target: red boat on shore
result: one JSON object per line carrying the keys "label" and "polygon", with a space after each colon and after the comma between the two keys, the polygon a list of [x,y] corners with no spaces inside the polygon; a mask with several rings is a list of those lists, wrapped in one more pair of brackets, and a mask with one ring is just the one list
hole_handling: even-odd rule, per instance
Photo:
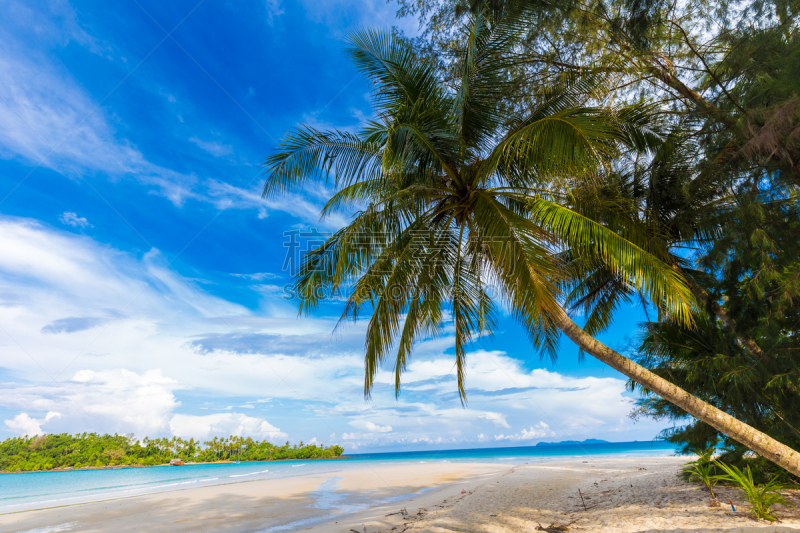
{"label": "red boat on shore", "polygon": [[180,466],[184,465],[184,461],[182,459],[178,458],[173,458],[172,460],[171,458],[169,465],[172,466]]}

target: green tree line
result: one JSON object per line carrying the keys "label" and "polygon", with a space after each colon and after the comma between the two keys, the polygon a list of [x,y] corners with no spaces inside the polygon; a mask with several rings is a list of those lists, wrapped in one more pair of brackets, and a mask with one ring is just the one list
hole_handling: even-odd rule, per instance
{"label": "green tree line", "polygon": [[265,440],[260,441],[247,437],[232,436],[212,439],[204,442],[176,437],[137,440],[131,433],[127,435],[87,433],[71,435],[65,433],[30,437],[26,436],[7,439],[0,444],[0,470],[13,472],[46,470],[67,467],[72,468],[135,465],[158,465],[167,463],[174,458],[182,458],[185,462],[248,461],[330,458],[341,456],[344,450],[340,445],[328,446],[303,443],[276,445]]}

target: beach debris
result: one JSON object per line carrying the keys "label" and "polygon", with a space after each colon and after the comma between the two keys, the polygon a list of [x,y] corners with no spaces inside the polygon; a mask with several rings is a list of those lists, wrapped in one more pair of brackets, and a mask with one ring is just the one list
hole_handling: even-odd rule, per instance
{"label": "beach debris", "polygon": [[462,494],[466,494],[466,490],[462,490],[461,493]]}
{"label": "beach debris", "polygon": [[709,505],[711,507],[720,507],[721,505],[718,499],[714,497],[713,496],[710,500]]}
{"label": "beach debris", "polygon": [[734,505],[732,501],[732,499],[729,499],[730,504],[733,512],[736,513],[736,510]]}
{"label": "beach debris", "polygon": [[390,513],[384,516],[386,517],[399,514],[404,516],[408,515],[408,513],[405,507],[394,513]]}
{"label": "beach debris", "polygon": [[579,487],[579,489],[578,489],[581,500],[583,504],[584,510],[587,511],[588,511],[585,501],[581,492]]}

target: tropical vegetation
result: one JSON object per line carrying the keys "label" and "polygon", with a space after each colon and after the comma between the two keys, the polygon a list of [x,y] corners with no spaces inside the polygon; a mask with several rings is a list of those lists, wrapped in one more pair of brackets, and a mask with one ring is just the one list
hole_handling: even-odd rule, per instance
{"label": "tropical vegetation", "polygon": [[793,508],[792,502],[787,501],[782,494],[783,486],[775,477],[759,485],[754,482],[753,475],[749,466],[743,471],[733,465],[727,465],[723,462],[715,461],[714,464],[720,468],[724,473],[716,477],[721,481],[727,481],[734,485],[736,489],[751,505],[750,516],[756,519],[775,521],[778,517],[772,508],[776,505],[781,505],[788,508]]}
{"label": "tropical vegetation", "polygon": [[186,462],[247,461],[260,461],[294,459],[317,459],[340,457],[344,451],[342,447],[300,443],[292,446],[287,442],[282,446],[238,436],[217,437],[201,443],[192,438],[188,440],[176,437],[138,440],[132,435],[84,433],[75,435],[55,434],[10,438],[0,443],[0,471],[36,471],[63,468],[150,465],[168,464],[172,458],[181,458]]}
{"label": "tropical vegetation", "polygon": [[[722,0],[693,0],[681,3],[618,0],[549,2],[490,1],[497,10],[523,4],[536,19],[515,51],[511,75],[520,83],[510,100],[512,104],[525,100],[528,86],[566,72],[603,72],[614,82],[606,97],[621,102],[645,101],[671,122],[670,139],[651,157],[642,158],[611,193],[633,207],[640,224],[652,227],[652,238],[665,238],[700,305],[690,328],[655,314],[642,325],[642,340],[630,348],[637,362],[694,395],[794,449],[800,449],[798,315],[797,185],[800,181],[800,103],[796,81],[800,75],[800,4],[796,0],[741,2]],[[661,435],[690,453],[718,446],[721,458],[744,469],[748,464],[761,482],[777,474],[788,481],[787,472],[761,456],[752,457],[747,446],[632,381],[630,385],[646,395],[632,415],[671,420],[676,424]],[[417,0],[397,0],[400,14],[425,20],[423,36],[414,43],[419,53],[451,70],[457,68],[460,28],[453,20],[463,20],[480,2]],[[608,276],[597,276],[573,295],[572,306],[584,304],[586,315],[601,329],[609,324],[616,305],[634,303],[638,298]]]}
{"label": "tropical vegetation", "polygon": [[[291,131],[266,161],[265,195],[278,195],[312,181],[328,181],[336,190],[321,213],[355,212],[350,223],[306,257],[294,285],[301,312],[311,312],[333,291],[347,293],[343,320],[368,315],[365,394],[369,395],[378,366],[395,351],[395,391],[399,394],[402,374],[417,339],[443,334],[446,320],[453,332],[459,392],[463,396],[468,343],[493,331],[498,302],[510,309],[538,349],[555,359],[558,334],[562,332],[583,350],[630,377],[632,385],[735,442],[800,476],[800,455],[766,425],[740,419],[728,403],[688,387],[648,359],[639,364],[597,341],[595,336],[609,326],[619,305],[636,302],[655,317],[643,330],[653,333],[657,324],[695,332],[707,317],[737,342],[752,368],[773,357],[714,285],[724,275],[726,258],[717,245],[750,205],[790,209],[796,203],[798,118],[793,68],[780,58],[794,50],[797,37],[794,2],[759,2],[757,7],[727,11],[718,3],[719,24],[703,24],[707,3],[611,2],[427,2],[403,3],[405,9],[429,9],[429,41],[410,41],[389,32],[361,31],[349,38],[351,56],[374,88],[376,120],[358,134],[302,128]],[[777,267],[745,289],[771,305],[778,277],[794,282],[794,266]],[[781,255],[790,266],[794,260],[762,231],[751,243],[775,247],[760,256]],[[769,382],[779,391],[798,385],[791,369]],[[760,66],[751,61],[753,35],[761,39]],[[791,282],[781,302],[788,307],[796,300]],[[582,329],[569,315],[580,310],[587,319]],[[709,26],[723,29],[706,42]],[[724,282],[740,282],[742,270]]]}
{"label": "tropical vegetation", "polygon": [[[704,291],[717,297],[721,307],[736,324],[735,331],[727,327],[711,308],[698,313],[693,328],[688,328],[663,321],[646,322],[637,349],[639,362],[653,371],[754,427],[796,449],[800,448],[800,394],[798,386],[800,379],[800,308],[798,304],[798,235],[800,231],[800,207],[794,199],[774,199],[768,202],[758,201],[756,192],[744,191],[737,195],[737,206],[727,214],[725,231],[701,256],[695,278]],[[654,396],[648,395],[639,401],[635,415],[673,421],[675,426],[666,430],[662,437],[681,446],[687,453],[713,445],[720,448],[721,459],[744,469],[747,462],[761,481],[785,472],[758,458],[747,459],[747,448],[704,423],[687,418],[686,413]],[[766,348],[764,353],[752,353],[740,339],[741,335]]]}
{"label": "tropical vegetation", "polygon": [[713,501],[717,502],[717,496],[714,491],[714,488],[719,481],[719,477],[715,472],[715,467],[710,461],[698,460],[688,464],[690,465],[681,471],[686,475],[687,481],[700,481],[709,492]]}

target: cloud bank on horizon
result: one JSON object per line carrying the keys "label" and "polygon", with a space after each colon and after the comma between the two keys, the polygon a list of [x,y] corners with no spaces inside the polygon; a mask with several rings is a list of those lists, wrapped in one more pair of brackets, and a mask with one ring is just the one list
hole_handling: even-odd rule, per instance
{"label": "cloud bank on horizon", "polygon": [[367,88],[341,54],[340,36],[355,25],[394,25],[393,7],[380,0],[318,4],[274,0],[237,6],[143,3],[122,7],[114,15],[78,1],[53,0],[35,5],[11,0],[3,3],[11,21],[0,29],[0,77],[7,90],[0,104],[0,291],[0,402],[1,438],[36,433],[91,432],[204,438],[229,433],[263,439],[341,443],[348,451],[522,444],[594,437],[616,440],[651,439],[661,427],[646,420],[635,425],[627,416],[634,400],[621,376],[594,363],[576,367],[573,348],[556,368],[544,368],[510,317],[503,317],[496,337],[474,346],[468,358],[468,405],[462,406],[456,394],[451,337],[434,338],[418,344],[399,398],[394,397],[392,368],[381,371],[371,402],[363,399],[363,323],[335,329],[339,309],[332,304],[313,316],[298,319],[295,307],[283,299],[285,230],[316,227],[323,231],[340,226],[346,219],[317,220],[327,190],[323,184],[279,200],[262,200],[260,162],[287,128],[303,121],[355,130],[370,114]]}

